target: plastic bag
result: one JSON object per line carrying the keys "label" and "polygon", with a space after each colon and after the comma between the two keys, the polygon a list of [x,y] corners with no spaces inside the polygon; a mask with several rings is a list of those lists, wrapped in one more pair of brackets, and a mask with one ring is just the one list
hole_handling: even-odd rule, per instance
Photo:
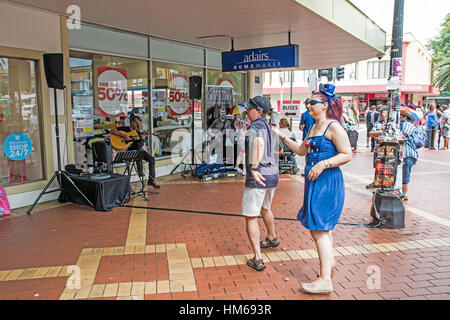
{"label": "plastic bag", "polygon": [[4,188],[0,187],[0,216],[2,216],[7,215],[11,213],[10,205],[7,197],[6,192]]}

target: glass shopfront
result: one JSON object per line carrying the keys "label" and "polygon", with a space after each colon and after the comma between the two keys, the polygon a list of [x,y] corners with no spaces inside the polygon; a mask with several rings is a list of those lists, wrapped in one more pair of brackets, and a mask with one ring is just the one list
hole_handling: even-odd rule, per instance
{"label": "glass shopfront", "polygon": [[[129,119],[133,114],[141,117],[144,126],[143,130],[149,130],[148,69],[147,61],[96,54],[76,52],[71,52],[70,56],[72,103],[74,126],[74,137],[82,137],[92,135],[95,129],[110,127],[116,124],[123,125],[129,125]],[[78,119],[90,119],[94,121],[86,121],[82,124],[77,124]]]}
{"label": "glass shopfront", "polygon": [[[152,62],[152,95],[153,117],[153,153],[155,157],[162,158],[183,156],[191,150],[192,112],[192,106],[194,109],[194,122],[195,150],[201,152],[201,136],[202,122],[201,124],[202,105],[201,100],[195,100],[193,106],[189,94],[189,77],[194,76],[199,76],[203,78],[203,68],[178,65],[159,62]],[[198,142],[200,137],[200,147]]]}
{"label": "glass shopfront", "polygon": [[[104,139],[113,127],[128,125],[131,115],[141,116],[144,130],[149,132],[145,147],[159,160],[174,159],[167,164],[177,164],[180,158],[191,152],[192,144],[192,122],[194,126],[194,149],[201,158],[204,145],[206,121],[203,98],[206,86],[226,87],[232,90],[231,103],[242,103],[246,97],[246,74],[239,72],[222,73],[219,69],[221,65],[221,52],[161,39],[149,38],[132,34],[87,25],[79,30],[69,30],[70,62],[72,93],[72,110],[75,145],[75,160],[78,167],[86,159],[84,150],[85,140],[91,138]],[[190,76],[200,76],[202,80],[202,99],[191,100],[189,94],[189,80]],[[115,42],[109,41],[110,37],[119,39]],[[128,51],[121,47],[126,43]]]}
{"label": "glass shopfront", "polygon": [[[72,111],[74,138],[84,144],[84,138],[94,138],[99,139],[107,137],[111,128],[130,124],[130,119],[134,114],[142,118],[143,132],[149,132],[148,66],[148,62],[144,60],[133,59],[81,52],[71,52],[70,57]],[[75,143],[75,161],[79,167],[85,157],[85,150]],[[147,140],[147,149],[149,149]]]}
{"label": "glass shopfront", "polygon": [[40,120],[40,102],[38,94],[39,89],[37,61],[4,57],[0,57],[0,149],[0,186],[7,186],[26,183],[43,179],[44,173]]}
{"label": "glass shopfront", "polygon": [[235,72],[222,72],[218,70],[213,70],[209,69],[207,75],[207,85],[214,85],[219,86],[232,87],[233,90],[234,104],[238,104],[242,103],[246,100],[245,97],[245,73]]}

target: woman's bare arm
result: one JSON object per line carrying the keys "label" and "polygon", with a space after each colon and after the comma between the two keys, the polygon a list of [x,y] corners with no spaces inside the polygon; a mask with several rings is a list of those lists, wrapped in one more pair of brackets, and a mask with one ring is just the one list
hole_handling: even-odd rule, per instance
{"label": "woman's bare arm", "polygon": [[302,156],[306,156],[307,152],[305,145],[306,138],[309,136],[309,132],[308,134],[304,141],[300,144],[297,143],[290,139],[280,132],[278,128],[274,127],[276,128],[272,128],[272,131],[276,133],[286,146],[298,155]]}
{"label": "woman's bare arm", "polygon": [[342,126],[337,123],[332,123],[329,129],[326,134],[326,137],[332,141],[336,148],[339,153],[335,156],[329,159],[328,160],[329,167],[337,167],[349,162],[352,160],[352,151],[351,147],[350,142],[346,133]]}

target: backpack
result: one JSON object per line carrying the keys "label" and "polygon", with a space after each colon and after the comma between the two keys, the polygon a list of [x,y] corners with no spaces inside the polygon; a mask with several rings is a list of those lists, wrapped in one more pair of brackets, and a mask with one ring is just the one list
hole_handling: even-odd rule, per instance
{"label": "backpack", "polygon": [[410,135],[409,135],[408,139],[411,139],[411,141],[414,145],[416,149],[419,149],[423,147],[427,138],[425,130],[422,125],[414,125],[414,128]]}
{"label": "backpack", "polygon": [[412,139],[417,150],[423,147],[427,138],[425,130],[422,125],[414,125],[415,127],[412,133],[411,132]]}
{"label": "backpack", "polygon": [[5,191],[4,188],[0,187],[0,216],[7,215],[11,213],[11,211],[8,199]]}

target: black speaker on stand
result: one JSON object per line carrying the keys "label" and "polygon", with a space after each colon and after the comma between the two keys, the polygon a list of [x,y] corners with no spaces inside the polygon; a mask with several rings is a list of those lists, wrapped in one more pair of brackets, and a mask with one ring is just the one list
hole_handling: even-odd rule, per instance
{"label": "black speaker on stand", "polygon": [[[201,99],[202,91],[202,77],[198,76],[189,76],[189,96],[192,102],[192,107],[191,136],[191,148],[190,152],[186,154],[183,158],[171,172],[170,174],[173,174],[181,164],[185,165],[182,174],[183,178],[185,174],[190,171],[192,175],[195,175],[195,171],[194,167],[200,164],[201,164],[202,160],[200,156],[196,152],[194,146],[194,116],[195,100]],[[185,161],[190,154],[191,156],[191,163],[185,163]],[[195,155],[201,162],[198,164],[195,163]],[[190,169],[186,170],[186,168],[188,165]]]}
{"label": "black speaker on stand", "polygon": [[92,144],[93,163],[94,167],[94,174],[100,174],[106,171],[108,173],[113,174],[113,154],[111,142],[108,140],[104,141],[98,141]]}
{"label": "black speaker on stand", "polygon": [[[46,80],[49,88],[53,88],[54,96],[55,120],[55,134],[56,140],[57,162],[57,170],[31,206],[27,211],[28,216],[29,215],[43,195],[59,191],[63,192],[62,177],[63,175],[93,208],[95,207],[82,191],[78,188],[70,177],[66,172],[61,170],[61,155],[60,151],[59,128],[58,116],[57,97],[57,93],[56,89],[65,90],[64,81],[64,73],[63,54],[59,53],[51,53],[49,54],[44,54],[43,57]],[[53,182],[56,177],[60,188],[48,192],[47,190]]]}

